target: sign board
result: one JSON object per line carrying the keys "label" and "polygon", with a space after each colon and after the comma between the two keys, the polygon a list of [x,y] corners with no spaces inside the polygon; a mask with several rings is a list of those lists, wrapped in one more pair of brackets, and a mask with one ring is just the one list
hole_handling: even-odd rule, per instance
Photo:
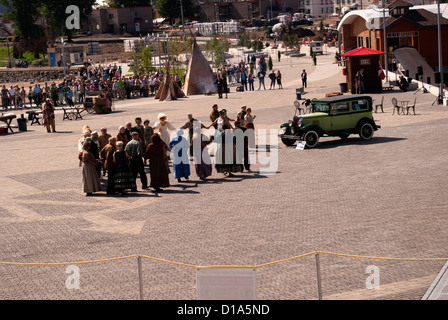
{"label": "sign board", "polygon": [[360,65],[369,65],[371,64],[371,60],[369,59],[361,59],[360,61]]}
{"label": "sign board", "polygon": [[254,269],[230,268],[203,268],[197,270],[197,300],[256,300],[256,273]]}
{"label": "sign board", "polygon": [[306,143],[303,141],[299,141],[297,144],[296,149],[299,150],[304,150],[305,148]]}

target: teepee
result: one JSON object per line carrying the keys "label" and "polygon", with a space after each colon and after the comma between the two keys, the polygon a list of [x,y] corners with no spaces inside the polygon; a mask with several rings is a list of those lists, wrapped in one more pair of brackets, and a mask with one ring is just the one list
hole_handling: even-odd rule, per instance
{"label": "teepee", "polygon": [[202,53],[195,39],[194,39],[186,76],[184,85],[183,90],[186,95],[205,94],[216,93],[217,89],[215,85],[215,78],[212,69],[209,64],[207,60]]}
{"label": "teepee", "polygon": [[166,72],[161,84],[155,96],[155,99],[159,99],[159,101],[164,101],[177,100],[177,98],[187,97],[186,96],[185,94],[182,90],[174,80],[171,76],[170,71],[170,65],[168,60],[166,67]]}

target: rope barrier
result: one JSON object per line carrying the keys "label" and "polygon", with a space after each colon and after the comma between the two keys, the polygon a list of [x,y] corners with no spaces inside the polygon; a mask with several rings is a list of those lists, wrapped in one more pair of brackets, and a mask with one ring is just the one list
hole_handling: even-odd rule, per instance
{"label": "rope barrier", "polygon": [[250,268],[254,269],[285,262],[316,254],[323,254],[343,257],[378,260],[399,261],[446,261],[448,258],[400,258],[382,257],[366,256],[347,254],[319,251],[315,251],[293,257],[257,265],[251,266],[214,265],[212,266],[200,266],[189,264],[171,261],[163,259],[137,254],[119,257],[86,261],[68,262],[42,263],[29,263],[7,262],[0,262],[0,265],[34,266],[45,266],[68,265],[87,264],[120,260],[139,257],[175,265],[196,268]]}

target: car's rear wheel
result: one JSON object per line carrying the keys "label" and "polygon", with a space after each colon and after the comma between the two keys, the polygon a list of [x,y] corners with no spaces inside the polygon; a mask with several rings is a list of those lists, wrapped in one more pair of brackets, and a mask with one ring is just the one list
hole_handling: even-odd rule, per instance
{"label": "car's rear wheel", "polygon": [[313,130],[309,130],[311,131],[308,131],[304,134],[303,139],[306,145],[306,147],[311,148],[313,148],[317,146],[319,140],[319,136],[317,132]]}
{"label": "car's rear wheel", "polygon": [[293,146],[296,142],[298,140],[293,139],[283,138],[281,138],[282,142],[287,146]]}
{"label": "car's rear wheel", "polygon": [[368,140],[372,139],[374,131],[373,125],[367,122],[362,125],[361,126],[359,132],[360,138],[363,140]]}

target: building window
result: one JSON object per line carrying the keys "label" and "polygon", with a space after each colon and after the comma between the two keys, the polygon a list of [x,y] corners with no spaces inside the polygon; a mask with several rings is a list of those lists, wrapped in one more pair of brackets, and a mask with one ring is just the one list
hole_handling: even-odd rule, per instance
{"label": "building window", "polygon": [[108,15],[108,19],[113,19],[114,18],[114,14],[113,13],[109,13]]}

